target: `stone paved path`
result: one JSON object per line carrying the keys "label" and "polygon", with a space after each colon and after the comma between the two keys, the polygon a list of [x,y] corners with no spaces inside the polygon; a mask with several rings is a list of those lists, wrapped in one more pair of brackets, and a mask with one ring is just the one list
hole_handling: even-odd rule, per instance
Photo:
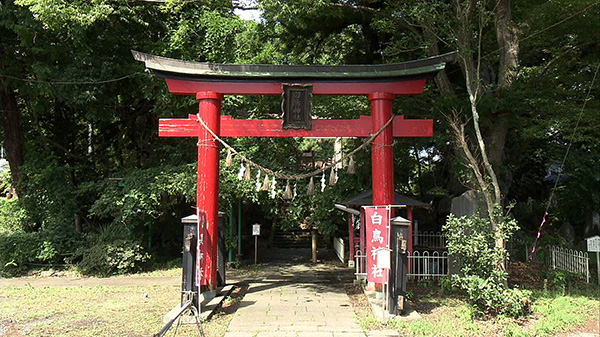
{"label": "stone paved path", "polygon": [[332,266],[303,264],[305,265],[290,265],[268,266],[257,279],[250,282],[250,287],[228,328],[225,337],[363,337],[366,336],[354,319],[354,312],[348,296],[345,291],[344,283],[351,282],[351,270]]}

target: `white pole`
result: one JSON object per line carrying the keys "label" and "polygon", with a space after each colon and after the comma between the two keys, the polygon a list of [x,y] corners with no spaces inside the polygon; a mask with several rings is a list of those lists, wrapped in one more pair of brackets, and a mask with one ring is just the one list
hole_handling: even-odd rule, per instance
{"label": "white pole", "polygon": [[257,264],[257,237],[259,236],[255,235],[255,264]]}
{"label": "white pole", "polygon": [[599,285],[600,283],[600,251],[598,251],[596,252],[597,258],[597,266],[598,280]]}
{"label": "white pole", "polygon": [[387,293],[386,291],[387,283],[386,281],[383,285],[383,294],[382,313],[382,321],[385,322],[386,320],[386,313],[385,315],[387,300]]}

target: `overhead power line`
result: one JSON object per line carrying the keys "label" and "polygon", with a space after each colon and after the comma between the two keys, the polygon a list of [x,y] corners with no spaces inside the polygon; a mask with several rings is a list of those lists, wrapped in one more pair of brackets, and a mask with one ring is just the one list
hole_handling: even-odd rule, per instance
{"label": "overhead power line", "polygon": [[78,81],[49,81],[33,79],[27,79],[5,74],[0,74],[0,78],[1,77],[7,78],[23,82],[32,83],[38,83],[58,85],[88,85],[103,84],[121,81],[132,77],[139,74],[141,74],[144,72],[136,72],[131,74],[116,78],[100,80]]}
{"label": "overhead power line", "polygon": [[533,255],[536,251],[537,243],[541,235],[542,229],[547,220],[546,218],[549,214],[548,212],[550,208],[552,200],[556,190],[568,156],[570,150],[573,143],[581,121],[585,108],[590,96],[600,68],[600,62],[597,66],[588,90],[587,94],[585,98],[574,129],[572,134],[564,156],[559,169],[555,182],[550,194],[543,217],[542,221],[539,227],[537,235],[531,252],[528,259],[533,260]]}

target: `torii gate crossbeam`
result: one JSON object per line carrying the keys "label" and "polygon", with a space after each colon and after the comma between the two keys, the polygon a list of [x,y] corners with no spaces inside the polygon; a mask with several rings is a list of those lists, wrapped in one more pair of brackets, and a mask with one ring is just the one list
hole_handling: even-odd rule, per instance
{"label": "torii gate crossbeam", "polygon": [[[199,115],[190,115],[188,119],[161,119],[159,123],[159,135],[165,137],[198,137],[198,175],[197,210],[206,217],[206,228],[202,229],[199,241],[202,256],[200,284],[213,291],[216,287],[217,279],[216,273],[218,214],[219,169],[219,143],[205,128],[220,137],[367,137],[383,128],[392,117],[392,103],[397,95],[414,95],[422,93],[427,78],[431,78],[445,67],[445,62],[451,60],[452,54],[397,64],[341,66],[298,66],[209,64],[171,59],[132,51],[134,58],[142,62],[158,76],[165,78],[170,92],[177,94],[195,95],[199,103]],[[225,94],[260,95],[281,95],[283,84],[311,84],[313,95],[366,95],[371,103],[371,116],[363,116],[355,120],[312,120],[312,129],[281,129],[281,120],[239,120],[226,116],[221,116],[221,102]],[[433,120],[407,120],[400,116],[395,116],[392,124],[386,127],[372,142],[372,169],[373,201],[374,205],[392,204],[394,200],[393,161],[393,137],[430,137],[433,133]],[[199,123],[200,118],[207,128]]]}

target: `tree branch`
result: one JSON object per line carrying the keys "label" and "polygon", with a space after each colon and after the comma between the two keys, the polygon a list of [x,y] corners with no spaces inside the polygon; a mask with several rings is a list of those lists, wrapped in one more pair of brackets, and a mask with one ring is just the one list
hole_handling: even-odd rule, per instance
{"label": "tree branch", "polygon": [[[231,6],[222,5],[218,5],[209,3],[205,0],[179,0],[179,2],[184,3],[203,3],[207,5],[211,5],[215,7],[226,8],[236,9],[243,10],[258,10],[261,8],[254,6],[250,7],[241,5],[238,5],[232,2]],[[163,4],[168,2],[168,0],[130,0],[130,2],[145,2],[150,3]]]}
{"label": "tree branch", "polygon": [[488,192],[488,185],[483,174],[479,167],[479,161],[476,159],[468,145],[468,143],[464,128],[467,123],[463,122],[458,112],[454,110],[452,116],[445,116],[449,123],[453,136],[453,138],[458,149],[464,154],[466,161],[466,165],[475,175],[477,182],[482,191],[482,194],[487,207],[488,216],[492,219],[494,218],[493,214],[494,210],[494,201]]}
{"label": "tree branch", "polygon": [[409,30],[415,34],[419,34],[418,30],[416,29],[409,23],[403,18],[399,18],[383,12],[381,10],[366,6],[358,5],[354,5],[343,3],[332,3],[327,6],[333,7],[349,9],[359,11],[363,11],[368,12],[375,15],[388,18],[396,23],[400,26]]}

